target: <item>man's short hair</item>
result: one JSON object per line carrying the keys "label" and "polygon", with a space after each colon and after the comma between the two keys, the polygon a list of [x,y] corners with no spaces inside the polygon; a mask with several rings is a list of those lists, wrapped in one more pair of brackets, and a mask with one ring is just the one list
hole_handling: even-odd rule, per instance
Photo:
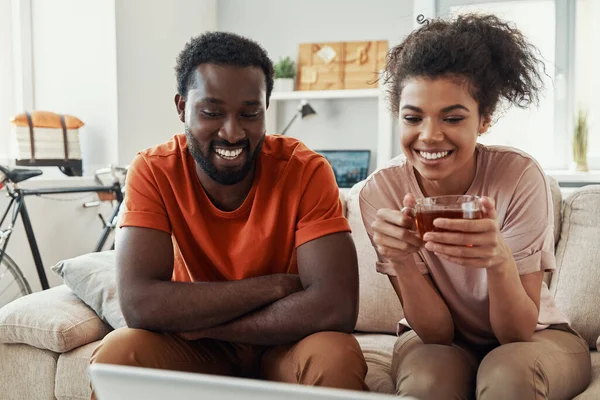
{"label": "man's short hair", "polygon": [[209,32],[193,38],[188,42],[178,56],[175,68],[177,79],[177,89],[179,94],[185,98],[190,86],[193,82],[193,72],[197,66],[207,63],[222,65],[229,65],[243,67],[258,67],[262,69],[265,75],[267,105],[273,88],[273,64],[264,48],[254,41],[245,37],[230,32]]}

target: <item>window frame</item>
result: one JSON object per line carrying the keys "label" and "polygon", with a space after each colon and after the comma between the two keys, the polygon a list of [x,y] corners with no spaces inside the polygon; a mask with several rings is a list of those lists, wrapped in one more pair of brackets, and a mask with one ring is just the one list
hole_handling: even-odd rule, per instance
{"label": "window frame", "polygon": [[[12,112],[20,112],[24,110],[32,110],[34,105],[33,70],[32,35],[32,0],[11,0],[10,5],[11,13],[8,17],[11,21],[12,28],[10,32],[11,36],[12,50],[7,56],[12,59],[12,68],[8,77],[12,82],[13,103]],[[11,165],[14,161],[10,150],[11,146],[7,145],[5,150],[0,151],[0,165]],[[10,134],[5,137],[0,137],[0,143],[8,143],[10,139]],[[4,122],[8,125],[8,120]]]}

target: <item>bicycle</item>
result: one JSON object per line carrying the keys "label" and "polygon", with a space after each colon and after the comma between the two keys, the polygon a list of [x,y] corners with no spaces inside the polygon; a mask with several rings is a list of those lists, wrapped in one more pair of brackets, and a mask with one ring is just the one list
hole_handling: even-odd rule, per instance
{"label": "bicycle", "polygon": [[[36,189],[23,189],[19,187],[20,183],[42,174],[40,169],[10,169],[0,166],[0,189],[4,187],[10,200],[0,220],[0,308],[18,298],[32,293],[31,288],[20,268],[6,252],[9,240],[14,230],[16,222],[20,214],[42,290],[47,290],[49,286],[40,252],[25,202],[25,197],[61,194],[90,193],[96,192],[99,197],[99,201],[85,203],[84,207],[93,207],[106,200],[116,200],[115,205],[108,222],[99,214],[103,227],[101,235],[95,247],[94,252],[102,251],[111,232],[115,229],[119,212],[124,198],[124,187],[119,178],[118,173],[122,175],[123,181],[128,168],[113,166],[96,171],[95,176],[96,186],[74,187],[63,187]],[[99,176],[108,173],[112,174],[112,181],[109,185],[103,183]],[[9,220],[7,228],[1,229],[11,210],[13,214]],[[114,242],[110,248],[114,249]]]}

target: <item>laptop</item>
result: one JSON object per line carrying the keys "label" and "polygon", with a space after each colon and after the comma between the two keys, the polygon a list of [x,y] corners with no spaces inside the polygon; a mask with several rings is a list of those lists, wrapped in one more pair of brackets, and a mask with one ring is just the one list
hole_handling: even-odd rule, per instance
{"label": "laptop", "polygon": [[[277,399],[292,400],[304,400],[308,399],[323,400],[343,399],[348,400],[398,400],[399,397],[387,395],[337,389],[312,387],[300,385],[239,378],[152,369],[135,367],[101,364],[92,364],[89,369],[93,387],[98,400],[128,400],[135,399],[156,400],[169,399],[186,400],[190,399],[215,400],[238,400],[242,399],[253,400],[273,400]],[[401,397],[406,400],[410,397]]]}
{"label": "laptop", "polygon": [[370,164],[370,150],[314,150],[326,158],[330,164],[334,172],[336,181],[339,188],[350,188],[355,184],[367,178]]}

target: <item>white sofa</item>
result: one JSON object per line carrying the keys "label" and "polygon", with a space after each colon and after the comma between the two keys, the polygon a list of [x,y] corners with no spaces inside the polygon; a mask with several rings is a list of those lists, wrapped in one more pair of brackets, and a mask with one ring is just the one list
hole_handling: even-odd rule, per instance
{"label": "white sofa", "polygon": [[[0,310],[0,400],[58,399],[62,400],[89,399],[90,391],[87,369],[91,353],[99,342],[112,328],[104,322],[66,286],[62,285],[47,291],[27,296]],[[600,399],[600,354],[597,350],[600,344],[600,186],[589,186],[575,191],[562,205],[558,186],[553,182],[553,192],[556,212],[557,258],[559,269],[553,274],[550,287],[560,308],[571,318],[574,326],[588,342],[592,349],[593,380],[587,390],[576,399],[581,400]],[[376,273],[374,267],[375,255],[361,222],[358,205],[359,182],[343,200],[347,216],[352,227],[359,258],[360,278],[360,312],[355,334],[362,348],[369,367],[367,383],[373,392],[395,393],[395,385],[390,375],[392,350],[396,339],[394,334],[397,321],[403,316],[400,304],[387,278]]]}

